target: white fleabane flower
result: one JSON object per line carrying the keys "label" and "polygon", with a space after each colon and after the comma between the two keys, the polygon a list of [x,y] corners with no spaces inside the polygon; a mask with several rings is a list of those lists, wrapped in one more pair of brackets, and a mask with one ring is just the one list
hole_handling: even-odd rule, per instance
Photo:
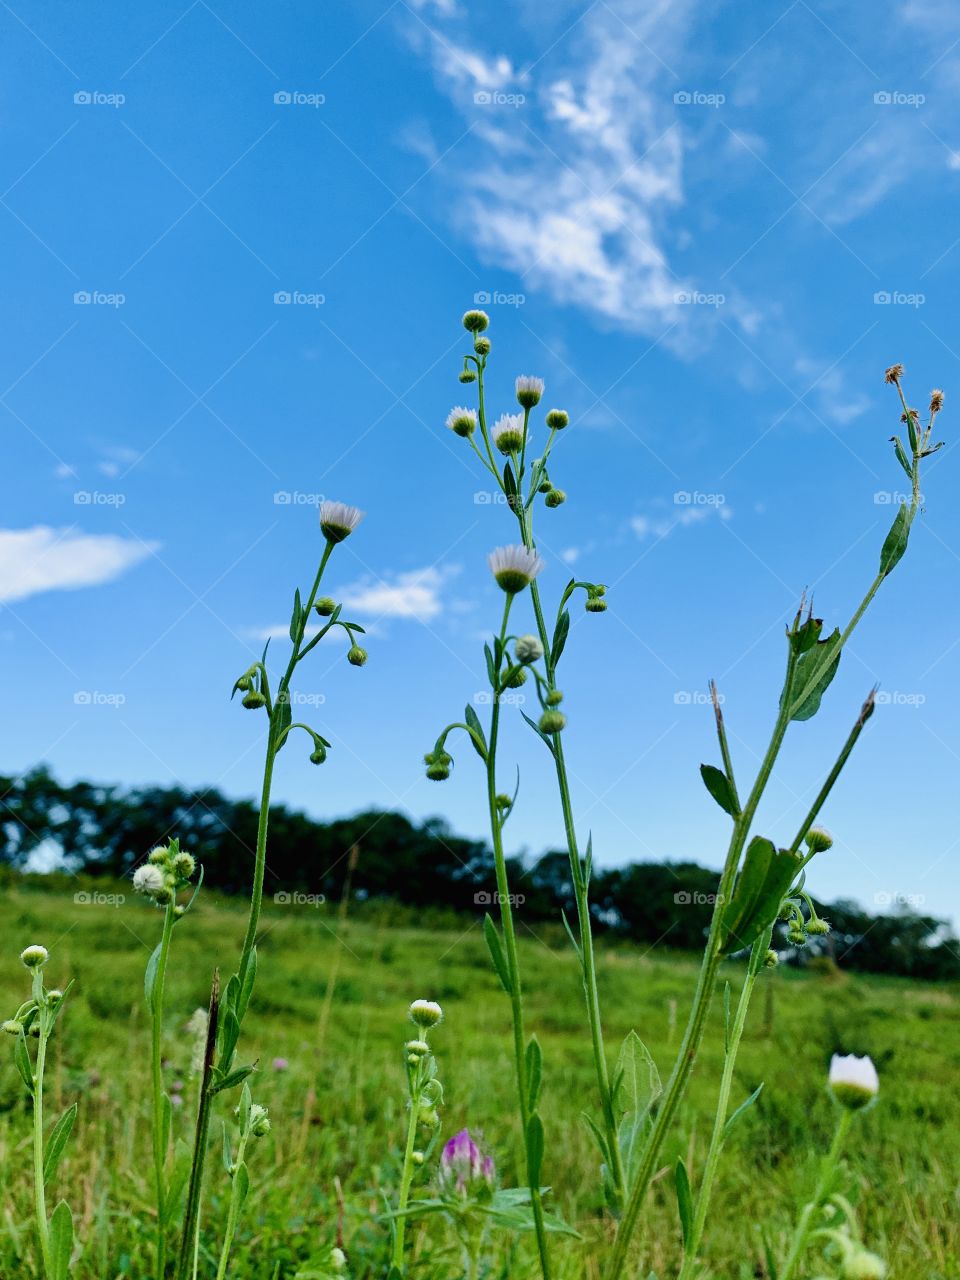
{"label": "white fleabane flower", "polygon": [[50,955],[44,946],[38,944],[34,944],[25,948],[21,953],[20,958],[23,964],[28,968],[40,968],[46,963]]}
{"label": "white fleabane flower", "polygon": [[466,438],[472,435],[477,425],[477,415],[474,410],[460,406],[452,408],[446,419],[446,427],[459,436]]}
{"label": "white fleabane flower", "polygon": [[324,501],[320,506],[320,525],[325,538],[332,543],[339,543],[346,539],[362,520],[364,513],[358,509],[342,502],[332,501]]}
{"label": "white fleabane flower", "polygon": [[520,449],[523,443],[524,431],[523,416],[519,414],[502,415],[494,425],[492,431],[493,443],[502,454],[507,455]]}
{"label": "white fleabane flower", "polygon": [[409,1011],[409,1016],[414,1023],[423,1028],[428,1028],[436,1025],[441,1022],[443,1015],[441,1006],[433,1001],[419,999],[412,1002]]}
{"label": "white fleabane flower", "polygon": [[521,591],[531,583],[544,567],[544,562],[536,552],[523,545],[497,547],[488,557],[490,568],[499,586],[509,594],[515,594]]}
{"label": "white fleabane flower", "polygon": [[525,408],[533,408],[540,400],[544,390],[544,382],[542,378],[525,375],[516,377],[516,400]]}
{"label": "white fleabane flower", "polygon": [[528,634],[517,637],[515,648],[516,661],[525,664],[531,663],[540,659],[544,652],[542,644],[538,637]]}
{"label": "white fleabane flower", "polygon": [[828,1081],[829,1088],[836,1100],[843,1106],[853,1110],[858,1110],[870,1104],[877,1096],[879,1089],[879,1080],[875,1065],[869,1056],[860,1057],[853,1055],[842,1056],[834,1054],[831,1060]]}
{"label": "white fleabane flower", "polygon": [[136,892],[152,897],[163,891],[166,885],[164,874],[158,866],[152,863],[146,863],[137,868],[133,876],[133,886]]}

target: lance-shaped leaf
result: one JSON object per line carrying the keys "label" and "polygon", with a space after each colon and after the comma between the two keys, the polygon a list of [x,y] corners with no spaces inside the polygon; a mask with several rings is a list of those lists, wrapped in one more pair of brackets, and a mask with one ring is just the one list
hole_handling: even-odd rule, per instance
{"label": "lance-shaped leaf", "polygon": [[529,1181],[532,1186],[539,1186],[544,1148],[544,1133],[542,1121],[539,1114],[535,1113],[530,1116],[526,1130],[526,1143]]}
{"label": "lance-shaped leaf", "polygon": [[296,588],[295,597],[289,627],[289,635],[292,642],[296,643],[303,615],[303,610],[299,588]]}
{"label": "lance-shaped leaf", "polygon": [[910,506],[906,503],[902,503],[885,540],[881,551],[880,562],[880,573],[885,576],[889,574],[903,556],[907,546],[911,523],[910,512]]}
{"label": "lance-shaped leaf", "polygon": [[504,953],[499,933],[495,924],[490,915],[486,913],[483,926],[484,934],[494,967],[501,984],[508,995],[512,993],[512,983],[509,970]]}
{"label": "lance-shaped leaf", "polygon": [[528,1085],[529,1108],[532,1113],[537,1110],[542,1079],[542,1052],[538,1041],[534,1035],[528,1043],[525,1056]]}
{"label": "lance-shaped leaf", "polygon": [[675,1171],[675,1186],[683,1240],[685,1248],[689,1241],[693,1223],[694,1209],[689,1179],[686,1167],[682,1158],[678,1158]]}
{"label": "lance-shaped leaf", "polygon": [[735,818],[739,812],[729,780],[724,772],[713,765],[701,764],[700,768],[701,776],[708,791],[722,809],[729,815]]}
{"label": "lance-shaped leaf", "polygon": [[721,951],[726,954],[742,949],[751,944],[777,917],[781,904],[795,877],[801,861],[800,857],[789,850],[777,850],[769,839],[757,836],[749,844],[731,900],[724,908]]}
{"label": "lance-shaped leaf", "polygon": [[655,1062],[636,1032],[631,1030],[623,1041],[614,1071],[612,1089],[614,1106],[620,1114],[618,1139],[624,1164],[629,1180],[642,1146],[641,1139],[650,1111],[662,1092],[662,1086]]}
{"label": "lance-shaped leaf", "polygon": [[819,709],[823,694],[835,676],[840,658],[840,629],[836,629],[824,640],[819,641],[798,659],[793,680],[787,694],[794,706],[798,697],[802,699],[790,716],[793,720],[804,721],[814,716]]}
{"label": "lance-shaped leaf", "polygon": [[65,1280],[69,1273],[70,1262],[73,1249],[73,1221],[71,1212],[66,1202],[61,1200],[54,1210],[50,1220],[49,1235],[51,1270],[51,1280]]}
{"label": "lance-shaped leaf", "polygon": [[78,1106],[75,1102],[60,1118],[55,1125],[48,1140],[44,1159],[43,1172],[43,1184],[48,1183],[53,1175],[62,1157],[77,1115]]}
{"label": "lance-shaped leaf", "polygon": [[723,1132],[723,1139],[725,1140],[739,1119],[752,1107],[759,1097],[764,1086],[762,1082],[746,1100],[737,1107],[727,1120]]}
{"label": "lance-shaped leaf", "polygon": [[473,746],[482,760],[486,761],[487,756],[486,749],[486,741],[482,725],[478,716],[472,705],[468,703],[465,708],[464,716],[466,723],[472,731],[472,734],[468,735]]}
{"label": "lance-shaped leaf", "polygon": [[551,648],[551,666],[555,668],[564,649],[569,632],[570,624],[570,615],[568,610],[564,609],[558,618]]}

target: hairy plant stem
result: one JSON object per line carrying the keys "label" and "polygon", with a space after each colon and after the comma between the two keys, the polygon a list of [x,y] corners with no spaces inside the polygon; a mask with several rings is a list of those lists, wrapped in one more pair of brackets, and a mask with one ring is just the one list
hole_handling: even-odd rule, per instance
{"label": "hairy plant stem", "polygon": [[183,1230],[176,1272],[177,1280],[189,1280],[196,1277],[199,1252],[200,1212],[203,1177],[213,1097],[211,1089],[216,1048],[219,1010],[219,972],[214,972],[208,1013],[207,1034],[196,1124],[193,1157],[188,1187]]}
{"label": "hairy plant stem", "polygon": [[813,1199],[804,1207],[793,1236],[787,1256],[779,1273],[779,1280],[792,1280],[793,1273],[805,1250],[809,1240],[813,1218],[826,1201],[853,1114],[850,1110],[842,1107],[831,1147],[823,1162]]}
{"label": "hairy plant stem", "polygon": [[423,1059],[419,1057],[415,1070],[415,1076],[410,1092],[410,1106],[398,1204],[398,1215],[395,1226],[392,1257],[392,1266],[402,1272],[404,1261],[405,1228],[406,1222],[405,1211],[408,1204],[414,1169],[413,1157],[419,1120],[420,1094],[423,1081]]}
{"label": "hairy plant stem", "polygon": [[[705,1227],[714,1182],[725,1139],[726,1122],[734,1071],[747,1016],[755,985],[771,942],[774,925],[770,925],[753,944],[747,967],[747,972],[725,1048],[725,1056],[713,1128],[690,1235],[685,1245],[684,1259],[678,1280],[692,1280]],[[860,713],[837,758],[806,815],[790,847],[792,852],[797,853],[805,837],[813,825],[848,759],[873,709],[873,696],[872,692],[861,708]],[[815,854],[809,851],[797,868],[803,869]],[[726,752],[725,765],[731,778],[733,772]]]}
{"label": "hairy plant stem", "polygon": [[152,990],[152,1045],[153,1141],[154,1175],[157,1209],[156,1280],[165,1280],[166,1214],[165,1168],[167,1152],[164,1131],[166,1127],[164,1109],[166,1100],[162,1079],[162,1033],[165,975],[175,916],[175,903],[172,899],[166,906],[156,972]]}
{"label": "hairy plant stem", "polygon": [[[589,887],[579,850],[561,734],[555,734],[552,746],[572,880],[577,908],[583,986],[591,1035],[591,1042],[609,1160],[608,1166],[618,1204],[622,1203],[626,1193],[624,1166],[618,1137],[615,1110],[604,1043],[589,899]],[[539,637],[544,650],[544,662],[549,690],[556,689],[556,676],[551,651],[551,639],[547,630],[537,584],[535,580],[530,587]],[[518,516],[523,543],[533,550],[532,522],[527,512],[521,511]]]}
{"label": "hairy plant stem", "polygon": [[53,1280],[53,1267],[46,1210],[44,1175],[43,1090],[47,1046],[50,1028],[48,1010],[43,1001],[43,986],[40,968],[36,968],[33,981],[33,995],[40,1007],[38,1012],[39,1036],[34,1075],[33,1098],[33,1147],[35,1212],[44,1273],[48,1280]]}
{"label": "hairy plant stem", "polygon": [[[238,1191],[236,1171],[231,1182],[231,1192],[223,1244],[215,1280],[225,1280],[229,1258],[241,1207],[242,1198]],[[249,1136],[249,1132],[243,1132],[240,1137],[234,1163],[235,1170],[242,1165]]]}
{"label": "hairy plant stem", "polygon": [[279,718],[284,699],[289,698],[289,685],[295,668],[301,656],[301,647],[306,629],[327,563],[331,554],[334,544],[328,540],[307,602],[301,613],[288,665],[279,685],[275,704],[269,707],[270,722],[265,759],[249,916],[237,972],[242,990],[250,961],[250,957],[255,945],[261,911],[273,770],[277,753],[282,745]]}
{"label": "hairy plant stem", "polygon": [[[488,803],[505,955],[511,985],[510,996],[512,1017],[515,1065],[532,1211],[543,1280],[549,1280],[551,1273],[539,1179],[531,1176],[531,1165],[527,1134],[531,1113],[528,1075],[526,1065],[523,1005],[518,952],[509,885],[502,839],[502,821],[496,800],[496,753],[499,730],[500,708],[500,688],[493,689],[493,699],[486,764]],[[505,645],[512,598],[508,593],[505,603],[500,635],[501,656]],[[498,663],[496,673],[499,682],[500,667]]]}

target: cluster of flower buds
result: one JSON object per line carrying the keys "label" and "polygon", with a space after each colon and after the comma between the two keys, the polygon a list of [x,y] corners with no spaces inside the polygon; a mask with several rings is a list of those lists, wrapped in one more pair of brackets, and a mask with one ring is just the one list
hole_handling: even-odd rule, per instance
{"label": "cluster of flower buds", "polygon": [[[418,1124],[431,1133],[439,1129],[440,1119],[439,1109],[443,1101],[443,1089],[437,1075],[437,1065],[428,1041],[429,1032],[443,1021],[443,1013],[440,1005],[433,1001],[417,999],[409,1007],[409,1017],[417,1028],[417,1036],[405,1043],[404,1050],[412,1106],[417,1108]],[[414,1153],[414,1163],[422,1164],[424,1155]]]}
{"label": "cluster of flower buds", "polygon": [[[803,890],[803,877],[800,883],[784,901],[778,918],[788,923],[787,938],[794,947],[805,946],[810,937],[822,937],[830,933],[829,922],[820,917],[810,896]],[[808,850],[808,858],[830,849],[833,844],[833,837],[823,827],[811,827],[805,838]]]}
{"label": "cluster of flower buds", "polygon": [[463,1199],[487,1198],[494,1188],[496,1176],[493,1158],[483,1154],[467,1128],[463,1129],[447,1141],[442,1150],[439,1167],[439,1178],[442,1191],[448,1196],[455,1195]]}
{"label": "cluster of flower buds", "polygon": [[902,387],[904,368],[902,364],[898,363],[889,367],[885,372],[885,382],[896,387],[903,409],[900,420],[907,429],[909,453],[897,435],[891,438],[896,456],[906,474],[913,480],[915,462],[936,452],[943,447],[943,442],[931,443],[932,432],[937,414],[943,409],[944,393],[939,389],[931,390],[929,402],[929,419],[926,428],[921,428],[919,410],[907,407]]}
{"label": "cluster of flower buds", "polygon": [[4,1020],[0,1026],[0,1030],[12,1036],[29,1035],[37,1037],[41,1034],[38,1016],[42,1007],[53,1011],[64,998],[64,992],[57,988],[45,989],[41,973],[49,958],[48,950],[43,945],[33,944],[23,949],[20,955],[21,962],[33,975],[33,992],[31,998],[19,1007],[12,1018]]}
{"label": "cluster of flower buds", "polygon": [[424,755],[424,761],[427,766],[426,775],[428,779],[436,781],[444,781],[449,778],[453,759],[443,748],[436,748],[432,751],[428,752]]}
{"label": "cluster of flower buds", "polygon": [[[246,1130],[249,1136],[255,1138],[261,1138],[270,1133],[272,1127],[267,1108],[259,1103],[249,1102],[246,1106],[247,1113],[245,1118]],[[234,1114],[243,1120],[244,1103],[240,1103],[235,1109]]]}
{"label": "cluster of flower buds", "polygon": [[[176,897],[179,890],[190,884],[196,871],[196,861],[191,854],[180,849],[178,839],[172,839],[169,844],[155,847],[149,854],[145,862],[138,867],[132,876],[134,890],[151,899],[156,905],[164,907],[176,903]],[[186,913],[192,903],[192,898],[190,904],[173,906],[175,914],[178,918]]]}

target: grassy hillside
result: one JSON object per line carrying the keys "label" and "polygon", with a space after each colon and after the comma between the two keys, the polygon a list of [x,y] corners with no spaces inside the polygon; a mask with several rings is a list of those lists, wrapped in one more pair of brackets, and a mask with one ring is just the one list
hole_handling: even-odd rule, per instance
{"label": "grassy hillside", "polygon": [[[516,1142],[507,1002],[492,973],[479,923],[438,929],[389,908],[367,908],[342,926],[330,908],[270,904],[266,907],[258,984],[241,1056],[261,1059],[253,1096],[270,1107],[274,1131],[249,1154],[253,1182],[229,1273],[240,1280],[293,1276],[307,1258],[335,1241],[338,1179],[343,1191],[345,1241],[354,1277],[385,1275],[387,1229],[377,1215],[395,1194],[404,1124],[401,1045],[411,1031],[404,1014],[411,998],[440,1000],[447,1018],[433,1037],[446,1093],[444,1132],[481,1131],[505,1185],[517,1185]],[[713,1280],[763,1277],[761,1222],[778,1249],[817,1173],[814,1149],[828,1143],[833,1119],[823,1080],[831,1051],[870,1053],[882,1074],[881,1102],[856,1128],[850,1154],[867,1241],[886,1257],[900,1280],[958,1280],[960,1270],[960,1127],[955,1100],[960,1068],[960,1000],[956,989],[874,978],[780,971],[764,975],[740,1059],[734,1104],[764,1081],[762,1098],[730,1138],[707,1248]],[[77,885],[65,880],[58,891],[16,885],[0,898],[0,1016],[9,1017],[29,987],[17,953],[33,941],[49,947],[48,983],[77,981],[54,1043],[49,1079],[52,1114],[79,1099],[79,1119],[58,1179],[69,1191],[85,1253],[76,1273],[83,1280],[148,1275],[150,1216],[148,1033],[142,993],[142,971],[159,934],[160,914],[129,895],[121,906],[74,901]],[[583,1038],[579,978],[569,945],[558,928],[522,936],[530,1028],[539,1034],[545,1057],[546,1175],[553,1205],[584,1237],[556,1243],[560,1280],[598,1275],[596,1241],[609,1230],[600,1210],[595,1151],[578,1114],[594,1100],[589,1049]],[[197,1083],[190,1075],[191,1039],[184,1023],[207,999],[214,964],[229,972],[238,955],[244,908],[203,893],[197,909],[177,928],[167,985],[169,1082],[182,1081],[174,1128],[190,1138]],[[685,1016],[696,965],[694,957],[624,948],[601,952],[601,984],[611,1053],[631,1027],[638,1031],[666,1076]],[[29,1181],[29,1122],[8,1042],[0,1069],[0,1172],[3,1200],[0,1277],[29,1276],[34,1264]],[[680,1140],[666,1153],[665,1168],[682,1153],[694,1179],[699,1175],[720,1064],[719,1008],[686,1103]],[[677,1217],[670,1176],[658,1178],[634,1274],[674,1277],[679,1256]],[[457,1255],[433,1228],[414,1227],[415,1277],[455,1277]],[[218,1157],[209,1161],[209,1214],[225,1213],[226,1180]],[[498,1275],[530,1276],[528,1241],[512,1256],[504,1239]],[[731,963],[728,978],[736,989],[742,972]]]}

